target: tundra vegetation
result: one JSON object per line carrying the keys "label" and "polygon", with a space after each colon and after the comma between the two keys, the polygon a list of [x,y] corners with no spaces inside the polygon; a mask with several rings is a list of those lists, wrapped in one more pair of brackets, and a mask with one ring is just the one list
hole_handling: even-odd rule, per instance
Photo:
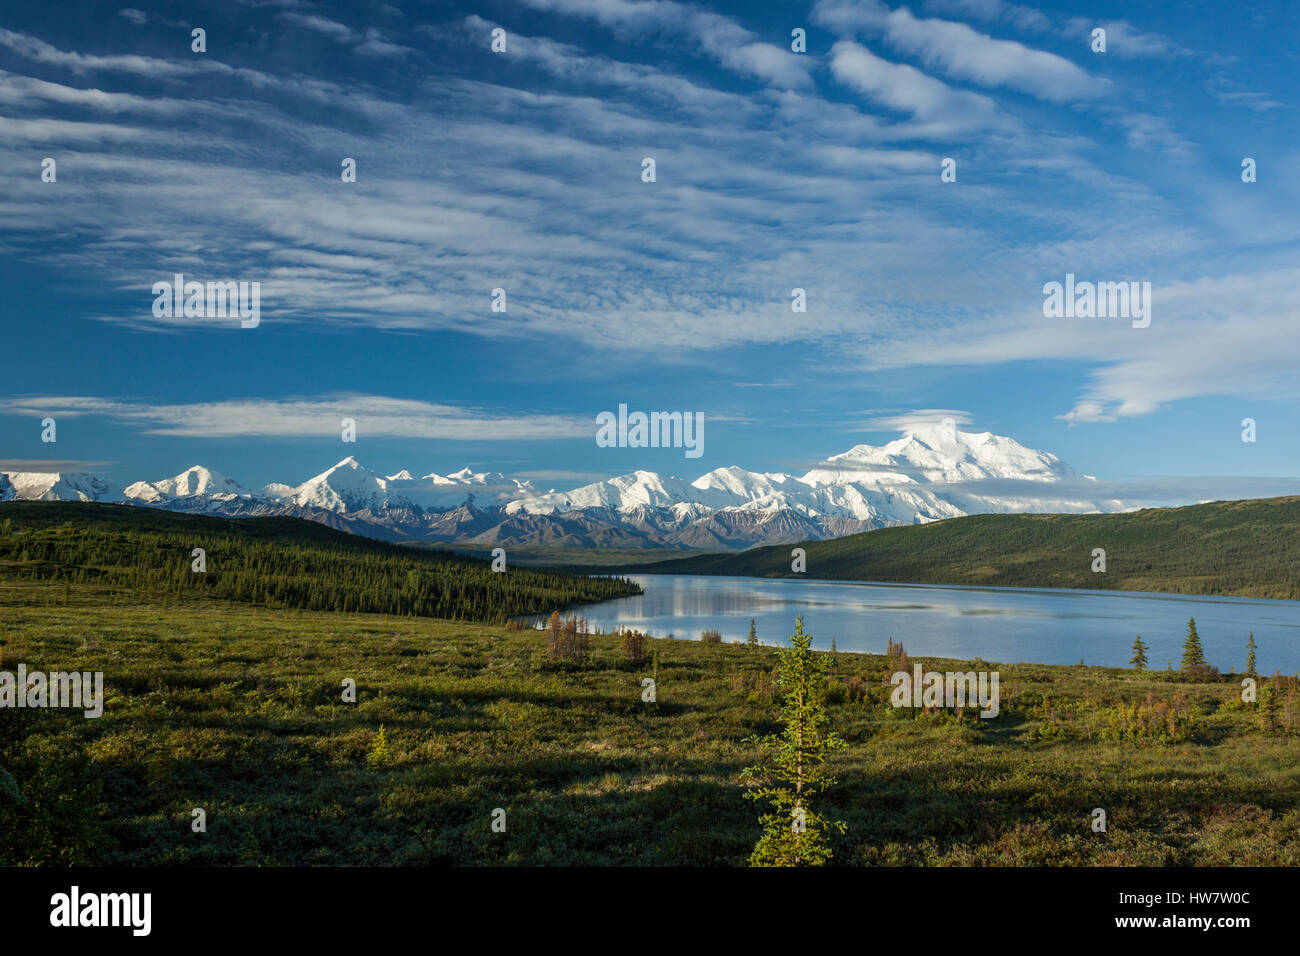
{"label": "tundra vegetation", "polygon": [[[588,632],[580,617],[558,615],[560,648],[572,637],[582,653],[552,655],[546,631],[406,615],[318,610],[135,585],[97,549],[99,574],[77,574],[70,563],[45,576],[11,560],[0,566],[0,669],[91,670],[105,673],[105,715],[91,721],[71,711],[0,709],[0,863],[172,865],[747,865],[766,832],[744,792],[755,783],[744,770],[772,765],[773,751],[761,739],[785,734],[782,657],[792,649]],[[1239,674],[956,661],[914,656],[892,639],[879,654],[802,652],[825,676],[814,705],[843,746],[826,750],[822,769],[837,784],[816,795],[815,812],[845,825],[822,829],[828,865],[1300,865],[1300,681],[1280,674],[1259,678],[1259,702],[1243,702]],[[999,716],[890,706],[890,675],[918,663],[932,671],[1001,671]],[[54,524],[63,557],[79,554],[76,529]],[[1107,832],[1092,832],[1091,811],[1106,808]],[[506,833],[490,826],[497,807],[507,810]],[[191,829],[196,808],[206,811],[206,833]],[[356,703],[343,700],[348,679],[356,682]],[[645,678],[656,681],[654,700],[642,697]],[[123,565],[138,556],[123,545]]]}

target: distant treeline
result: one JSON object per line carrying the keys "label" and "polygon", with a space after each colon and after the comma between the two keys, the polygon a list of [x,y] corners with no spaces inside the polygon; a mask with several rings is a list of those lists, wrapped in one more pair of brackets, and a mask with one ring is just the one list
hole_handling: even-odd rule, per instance
{"label": "distant treeline", "polygon": [[[514,615],[540,614],[572,605],[640,593],[640,587],[620,578],[591,578],[513,567],[493,573],[488,562],[440,552],[420,550],[358,537],[298,518],[217,518],[111,504],[52,502],[9,502],[0,504],[0,575],[102,586],[163,595],[215,597],[278,608],[391,614],[495,622]],[[195,548],[204,549],[205,572],[192,570]]]}
{"label": "distant treeline", "polygon": [[[806,552],[806,572],[792,572],[792,544],[757,548],[738,554],[714,554],[636,566],[636,573],[712,574],[962,585],[1126,590],[1300,600],[1300,496],[1093,515],[978,515],[921,525],[887,528],[830,540],[799,543]],[[1095,548],[1105,551],[1105,570],[1094,572]]]}

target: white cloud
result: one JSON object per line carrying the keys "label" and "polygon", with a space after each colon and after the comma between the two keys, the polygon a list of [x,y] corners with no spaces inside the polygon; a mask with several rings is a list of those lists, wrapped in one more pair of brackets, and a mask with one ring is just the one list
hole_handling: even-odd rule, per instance
{"label": "white cloud", "polygon": [[592,19],[607,27],[644,34],[649,31],[687,38],[699,52],[703,52],[728,69],[786,89],[809,89],[812,84],[808,73],[812,59],[804,54],[795,54],[790,49],[761,41],[758,36],[730,18],[671,0],[522,0],[526,5],[535,9]]}
{"label": "white cloud", "polygon": [[343,417],[355,419],[358,433],[373,437],[481,441],[589,438],[595,435],[594,412],[591,418],[556,415],[494,414],[485,410],[372,395],[336,394],[312,399],[251,399],[182,404],[148,404],[85,396],[41,396],[0,400],[0,412],[25,415],[100,416],[139,428],[144,434],[198,438],[265,437],[337,437]]}
{"label": "white cloud", "polygon": [[363,32],[359,32],[337,21],[315,14],[301,14],[293,12],[277,13],[278,19],[324,35],[343,44],[351,46],[354,52],[367,56],[380,57],[395,57],[418,52],[413,48],[394,43],[386,39],[377,28],[368,28]]}
{"label": "white cloud", "polygon": [[1056,417],[1072,424],[1084,423],[1111,422],[1116,421],[1117,415],[1112,411],[1108,412],[1101,403],[1090,401],[1080,401],[1068,412]]}
{"label": "white cloud", "polygon": [[1150,327],[1136,330],[1123,319],[1044,319],[1038,288],[1032,288],[1035,305],[1016,315],[984,320],[967,327],[964,338],[915,333],[863,354],[873,368],[904,368],[918,364],[975,365],[1013,361],[1066,360],[1094,365],[1075,405],[1056,417],[1071,423],[1110,422],[1147,415],[1185,399],[1233,396],[1266,400],[1300,400],[1300,382],[1293,373],[1300,364],[1300,340],[1295,335],[1294,289],[1300,285],[1300,269],[1289,266],[1189,280],[1154,280]]}
{"label": "white cloud", "polygon": [[994,22],[1005,22],[1023,31],[1044,32],[1052,28],[1050,20],[1039,10],[1007,2],[1003,0],[927,0],[925,6],[930,11],[943,14],[956,14]]}
{"label": "white cloud", "polygon": [[1175,130],[1170,122],[1163,117],[1144,113],[1119,113],[1115,118],[1124,130],[1127,143],[1133,149],[1163,153],[1172,158],[1179,159],[1190,159],[1195,153],[1195,149],[1189,141]]}
{"label": "white cloud", "polygon": [[78,75],[97,72],[122,73],[146,80],[167,81],[206,75],[236,80],[255,90],[273,90],[313,99],[319,102],[337,101],[346,95],[346,90],[329,81],[294,77],[277,77],[259,70],[233,67],[211,56],[192,57],[187,60],[170,60],[134,54],[94,55],[61,50],[33,36],[0,28],[0,45],[32,62],[52,67],[66,69]]}
{"label": "white cloud", "polygon": [[850,36],[862,30],[880,31],[889,16],[890,8],[880,0],[818,0],[813,4],[812,15],[813,21],[829,28],[842,37]]}
{"label": "white cloud", "polygon": [[398,44],[385,39],[378,30],[369,27],[365,32],[364,37],[360,43],[354,47],[354,52],[365,56],[378,57],[397,57],[420,52],[413,48]]}
{"label": "white cloud", "polygon": [[0,45],[29,60],[47,65],[62,67],[81,73],[91,70],[109,70],[155,76],[182,76],[195,72],[197,66],[132,54],[101,56],[62,51],[51,45],[32,36],[0,28]]}
{"label": "white cloud", "polygon": [[359,39],[359,35],[346,25],[322,16],[314,14],[301,14],[293,12],[284,12],[276,15],[279,20],[296,25],[305,29],[320,33],[340,41],[354,41]]}
{"label": "white cloud", "polygon": [[[531,480],[590,483],[607,480],[610,476],[606,473],[563,470],[535,470],[514,473],[514,477]],[[517,493],[517,489],[511,485],[510,491]]]}
{"label": "white cloud", "polygon": [[1247,90],[1225,76],[1214,76],[1205,85],[1208,92],[1221,102],[1233,106],[1239,106],[1256,112],[1265,113],[1275,109],[1285,108],[1285,104],[1275,99],[1269,94],[1259,91]]}
{"label": "white cloud", "polygon": [[86,472],[95,470],[111,464],[113,462],[98,460],[53,459],[12,459],[0,458],[0,471],[33,472]]}
{"label": "white cloud", "polygon": [[966,411],[951,409],[917,409],[913,410],[876,415],[863,421],[861,427],[871,430],[884,430],[904,432],[914,428],[941,424],[950,418],[958,426],[972,424],[974,419],[973,415]]}
{"label": "white cloud", "polygon": [[[511,33],[511,54],[528,78],[517,87],[440,73],[420,78],[399,98],[323,80],[135,57],[90,57],[5,31],[0,43],[63,75],[61,82],[7,74],[0,85],[0,162],[13,169],[75,145],[72,166],[60,161],[57,192],[33,175],[17,177],[0,201],[0,251],[20,262],[35,256],[95,290],[98,315],[157,331],[149,287],[177,270],[199,279],[240,278],[263,282],[263,330],[301,323],[459,332],[526,346],[537,340],[576,344],[602,355],[638,353],[682,362],[745,345],[785,345],[801,357],[874,369],[1058,359],[1095,366],[1069,421],[1134,415],[1205,394],[1288,394],[1300,350],[1291,347],[1294,310],[1285,296],[1300,279],[1246,262],[1236,274],[1185,291],[1223,252],[1225,237],[1253,245],[1297,241],[1288,182],[1244,195],[1232,175],[1200,180],[1188,211],[1162,192],[1162,180],[1128,178],[1091,139],[1040,117],[1012,118],[992,100],[845,41],[830,56],[836,99],[778,86],[742,94],[655,66],[588,54],[571,44]],[[1068,271],[1092,278],[1153,278],[1158,296],[1152,329],[1047,323],[1041,316],[1041,284]],[[1165,151],[1191,148],[1163,117],[1136,113],[1120,127],[1132,145]],[[211,98],[197,99],[172,69],[228,78]],[[959,185],[940,186],[937,163],[950,150],[961,158]],[[346,154],[360,158],[358,188],[338,182],[338,162]],[[508,288],[509,313],[490,312],[489,289]],[[718,57],[734,34],[725,22],[708,39]],[[640,159],[658,159],[659,182],[640,182]],[[790,312],[790,289],[807,288],[809,312]],[[877,107],[875,116],[847,100],[851,89]],[[114,89],[122,69],[136,79],[127,93]],[[675,3],[666,22],[692,23]],[[302,110],[303,95],[330,108]],[[707,42],[696,24],[692,50]],[[452,29],[479,29],[472,17]]]}
{"label": "white cloud", "polygon": [[1170,38],[1162,35],[1143,31],[1124,20],[1106,20],[1075,17],[1066,22],[1064,32],[1068,35],[1090,39],[1092,31],[1099,26],[1106,30],[1106,54],[1132,58],[1171,58],[1194,55],[1192,51],[1185,48]]}
{"label": "white cloud", "polygon": [[[1054,102],[1086,100],[1106,93],[1110,82],[1094,77],[1065,58],[1012,41],[996,39],[959,22],[914,16],[906,6],[893,10],[876,0],[818,0],[812,13],[815,20],[845,37],[860,33],[880,37],[894,49],[920,60],[927,69],[939,71],[948,78],[990,87],[1006,87]],[[950,5],[951,12],[979,12],[991,20],[1011,12],[1010,4],[971,3]]]}
{"label": "white cloud", "polygon": [[176,118],[188,113],[200,112],[215,113],[218,108],[179,99],[151,97],[93,89],[84,89],[16,74],[0,70],[0,103],[10,107],[30,106],[38,100],[53,107],[82,107],[101,113],[133,113],[163,117]]}
{"label": "white cloud", "polygon": [[865,95],[873,102],[891,110],[908,113],[917,120],[928,137],[954,136],[979,130],[1006,129],[1011,126],[1008,118],[1000,114],[994,102],[987,97],[967,91],[955,89],[909,65],[890,62],[879,57],[862,45],[849,41],[838,41],[831,51],[831,71],[839,81]]}
{"label": "white cloud", "polygon": [[1108,81],[1098,79],[1064,58],[1011,41],[995,39],[976,31],[965,24],[935,19],[917,19],[904,7],[889,14],[885,21],[885,36],[894,48],[918,58],[930,69],[938,69],[948,77],[990,87],[1003,86],[1056,102],[1091,99],[1105,92]]}

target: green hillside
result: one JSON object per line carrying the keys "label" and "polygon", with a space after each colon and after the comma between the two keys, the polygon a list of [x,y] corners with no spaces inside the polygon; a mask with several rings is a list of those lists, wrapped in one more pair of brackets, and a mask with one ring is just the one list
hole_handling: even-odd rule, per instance
{"label": "green hillside", "polygon": [[[1300,599],[1300,497],[1281,497],[1099,515],[978,515],[922,525],[888,528],[826,541],[805,541],[807,578],[962,585],[1130,590],[1242,596],[1275,599]],[[758,548],[738,554],[707,555],[637,566],[636,572],[792,577],[792,544]],[[1106,550],[1106,572],[1092,572],[1093,549]]]}
{"label": "green hillside", "polygon": [[[512,615],[537,613],[639,592],[636,586],[619,579],[577,577],[560,573],[516,568],[494,574],[486,561],[439,552],[421,551],[358,537],[298,518],[220,518],[101,503],[9,502],[0,505],[0,578],[27,578],[186,598],[207,597],[249,602],[273,608],[395,614],[499,622]],[[192,550],[206,551],[206,572],[192,571]]]}

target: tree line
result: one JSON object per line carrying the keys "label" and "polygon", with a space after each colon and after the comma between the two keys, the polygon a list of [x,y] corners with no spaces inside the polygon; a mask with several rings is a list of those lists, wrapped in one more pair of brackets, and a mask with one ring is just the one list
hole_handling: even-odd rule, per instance
{"label": "tree line", "polygon": [[[557,608],[638,593],[641,588],[622,578],[590,578],[530,569],[493,572],[486,561],[359,538],[298,519],[227,519],[156,512],[122,506],[34,503],[36,508],[7,502],[0,520],[0,575],[97,586],[140,593],[218,598],[253,603],[273,608],[391,614],[501,623],[510,616],[543,613]],[[195,548],[203,549],[204,571],[195,571]],[[139,520],[124,518],[121,512],[139,512]],[[105,517],[102,509],[118,509]]]}

